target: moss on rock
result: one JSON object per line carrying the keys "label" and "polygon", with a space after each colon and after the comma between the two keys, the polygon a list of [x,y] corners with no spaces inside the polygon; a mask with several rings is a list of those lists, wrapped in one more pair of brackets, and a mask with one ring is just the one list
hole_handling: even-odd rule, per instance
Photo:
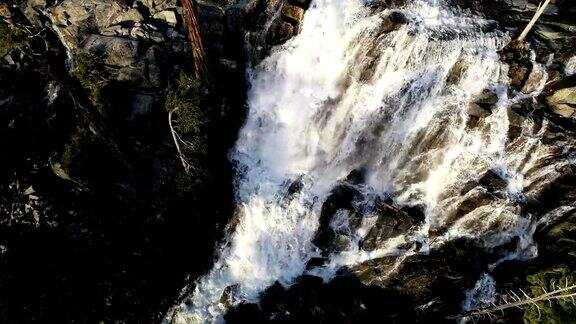
{"label": "moss on rock", "polygon": [[[570,298],[555,300],[550,303],[546,302],[540,303],[540,315],[536,307],[531,307],[525,311],[524,322],[529,324],[536,323],[568,323],[573,322],[576,311],[576,306]],[[572,285],[576,283],[576,274],[566,268],[556,268],[558,269],[546,270],[528,276],[527,279],[531,286],[531,292],[534,297],[543,294],[542,288],[549,292],[564,286],[567,284]]]}
{"label": "moss on rock", "polygon": [[75,56],[76,67],[74,73],[82,86],[88,91],[89,95],[92,100],[94,105],[102,115],[106,115],[105,105],[103,97],[103,90],[109,79],[109,73],[102,58],[86,51],[78,51]]}
{"label": "moss on rock", "polygon": [[76,175],[82,171],[81,161],[83,156],[86,152],[86,148],[88,147],[91,142],[90,134],[85,130],[79,128],[76,132],[72,134],[69,141],[65,144],[61,159],[62,161],[62,168],[69,174]]}
{"label": "moss on rock", "polygon": [[24,44],[26,39],[24,32],[3,22],[0,22],[0,57],[4,57],[7,54],[12,50]]}

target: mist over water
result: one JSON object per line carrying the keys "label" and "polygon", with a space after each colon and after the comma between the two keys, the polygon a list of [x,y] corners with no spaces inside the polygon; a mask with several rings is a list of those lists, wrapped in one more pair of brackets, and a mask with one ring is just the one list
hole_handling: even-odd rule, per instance
{"label": "mist over water", "polygon": [[[522,215],[520,205],[524,198],[524,189],[548,171],[544,167],[539,175],[531,171],[541,158],[549,153],[539,140],[545,127],[538,129],[529,118],[521,122],[518,138],[510,139],[510,107],[520,99],[536,95],[544,85],[539,83],[532,93],[508,96],[507,66],[500,62],[497,52],[511,40],[507,35],[495,29],[493,23],[449,7],[441,1],[410,0],[404,7],[390,9],[372,8],[360,0],[316,0],[306,14],[301,34],[280,47],[250,72],[249,113],[231,157],[237,167],[236,187],[239,220],[222,249],[213,269],[198,281],[194,292],[186,303],[174,309],[176,323],[221,321],[226,308],[222,300],[223,293],[234,302],[257,302],[260,294],[276,281],[288,286],[297,277],[307,272],[306,262],[322,253],[312,242],[318,229],[322,206],[334,188],[352,172],[361,172],[363,181],[355,185],[364,198],[354,204],[363,211],[361,227],[348,229],[351,242],[343,251],[332,253],[324,266],[308,271],[328,279],[340,268],[385,255],[403,256],[426,252],[461,236],[475,238],[488,248],[520,238],[517,248],[506,258],[531,258],[537,253],[531,239],[535,227],[529,215]],[[376,200],[389,198],[401,206],[418,206],[425,212],[425,221],[415,229],[389,240],[373,251],[365,251],[358,244],[375,222],[374,205]],[[464,200],[482,197],[486,188],[462,189],[489,169],[507,181],[507,186],[481,206],[465,214],[457,212]],[[498,95],[490,113],[470,127],[470,104],[488,92]],[[333,228],[346,229],[349,213],[340,210],[331,222]]]}

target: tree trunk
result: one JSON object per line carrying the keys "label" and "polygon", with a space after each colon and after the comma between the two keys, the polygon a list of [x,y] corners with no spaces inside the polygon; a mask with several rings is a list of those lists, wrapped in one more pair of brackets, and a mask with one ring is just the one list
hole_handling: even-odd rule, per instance
{"label": "tree trunk", "polygon": [[200,22],[198,18],[196,7],[195,0],[182,0],[183,12],[185,22],[188,32],[188,36],[192,46],[192,51],[194,62],[195,75],[197,79],[201,81],[204,85],[209,86],[211,85],[211,78],[209,65],[203,42],[201,34]]}

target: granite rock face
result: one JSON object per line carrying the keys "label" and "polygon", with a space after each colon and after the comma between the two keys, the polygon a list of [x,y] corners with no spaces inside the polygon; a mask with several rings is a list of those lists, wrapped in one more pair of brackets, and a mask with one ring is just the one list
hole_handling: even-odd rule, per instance
{"label": "granite rock face", "polygon": [[[1,27],[8,26],[18,35],[16,26],[23,26],[35,36],[12,44],[6,56],[0,58],[0,166],[3,171],[0,177],[0,286],[4,292],[0,298],[0,322],[158,322],[186,284],[210,266],[213,250],[232,207],[231,169],[226,155],[236,133],[238,117],[223,116],[242,104],[223,109],[219,99],[203,98],[204,114],[211,118],[202,131],[211,148],[201,160],[203,173],[187,176],[180,165],[169,133],[165,106],[168,94],[176,89],[180,76],[192,73],[191,50],[178,1],[11,1],[0,7],[7,22],[0,21]],[[183,262],[177,261],[192,244],[196,250]],[[42,45],[49,45],[34,56],[35,41]]]}
{"label": "granite rock face", "polygon": [[[17,0],[0,4],[1,27],[15,31],[14,42],[0,61],[0,166],[4,171],[0,176],[0,286],[5,293],[0,298],[0,322],[12,323],[24,318],[38,322],[142,322],[159,321],[184,287],[210,266],[215,242],[219,241],[232,210],[232,170],[227,155],[243,119],[246,91],[245,68],[249,63],[246,48],[247,33],[261,34],[269,13],[284,3],[272,1],[195,1],[201,32],[215,79],[210,90],[201,101],[205,119],[201,133],[208,148],[200,160],[201,172],[192,176],[183,173],[168,128],[166,107],[171,93],[178,90],[181,78],[193,74],[192,48],[180,0]],[[291,25],[297,27],[302,17],[304,5],[296,1],[295,7],[285,11]],[[254,37],[254,44],[269,49],[266,40],[280,44],[271,37]],[[20,37],[15,26],[26,26],[26,31],[36,35],[27,40]],[[187,252],[192,245],[195,252]]]}

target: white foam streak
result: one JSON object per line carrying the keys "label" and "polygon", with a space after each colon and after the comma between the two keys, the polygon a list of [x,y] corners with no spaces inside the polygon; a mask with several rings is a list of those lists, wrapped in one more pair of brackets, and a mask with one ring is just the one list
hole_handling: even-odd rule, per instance
{"label": "white foam streak", "polygon": [[573,56],[566,62],[564,70],[566,76],[570,76],[576,74],[576,56]]}
{"label": "white foam streak", "polygon": [[[462,306],[463,310],[468,311],[489,305],[496,301],[496,283],[494,279],[488,274],[483,274],[483,276],[478,280],[473,289],[466,294],[466,299]],[[461,322],[468,322],[466,320]]]}

